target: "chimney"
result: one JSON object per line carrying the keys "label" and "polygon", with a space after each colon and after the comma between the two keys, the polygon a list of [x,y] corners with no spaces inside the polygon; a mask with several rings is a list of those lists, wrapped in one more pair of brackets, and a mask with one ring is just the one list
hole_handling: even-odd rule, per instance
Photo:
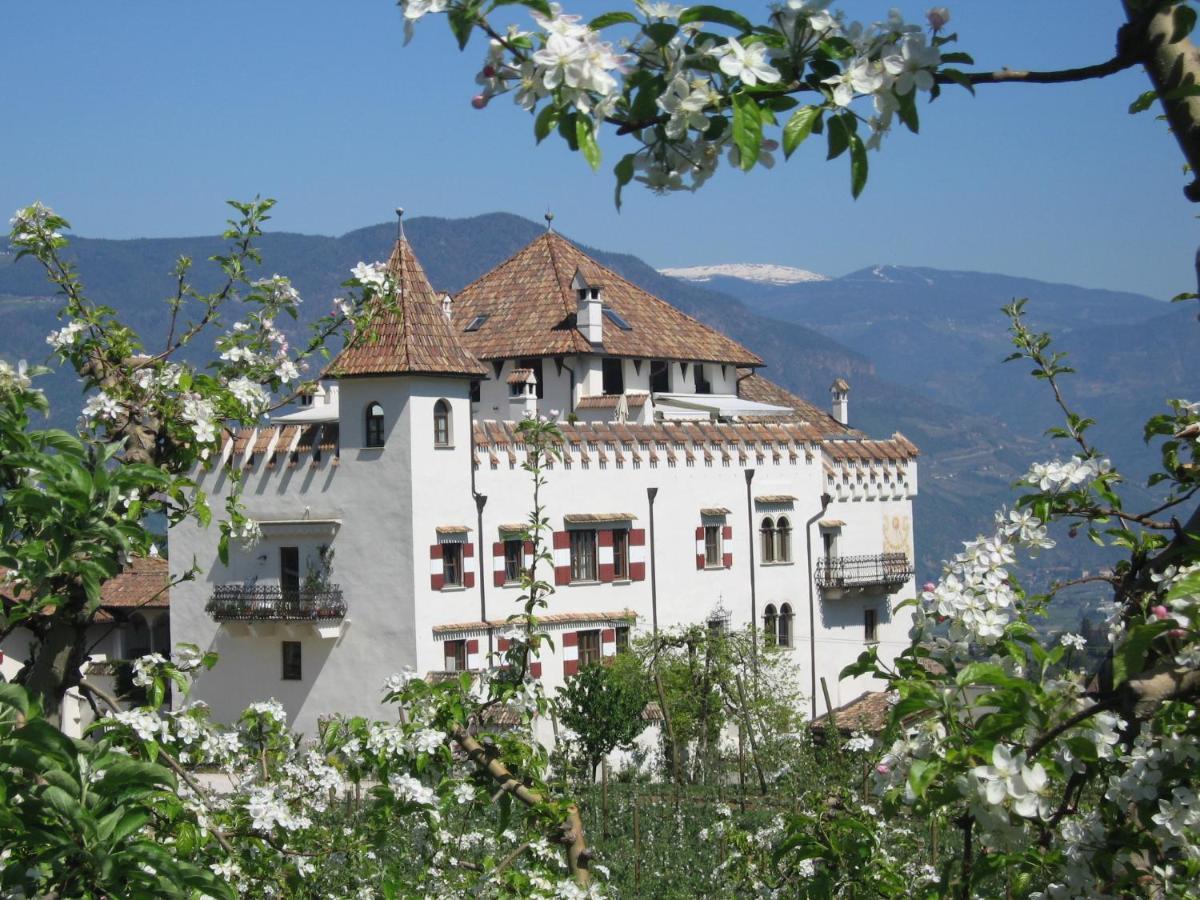
{"label": "chimney", "polygon": [[837,378],[830,387],[832,405],[832,417],[844,426],[848,426],[848,394],[850,388],[848,382],[841,378]]}
{"label": "chimney", "polygon": [[452,315],[452,297],[449,293],[443,295],[442,302],[442,312],[447,321],[450,322]]}
{"label": "chimney", "polygon": [[603,311],[600,285],[588,283],[581,271],[577,269],[572,282],[572,287],[575,291],[577,312],[576,323],[579,330],[592,345],[603,345]]}
{"label": "chimney", "polygon": [[514,369],[508,380],[510,388],[509,404],[511,421],[518,421],[528,418],[534,418],[538,415],[537,386],[537,378],[532,369]]}

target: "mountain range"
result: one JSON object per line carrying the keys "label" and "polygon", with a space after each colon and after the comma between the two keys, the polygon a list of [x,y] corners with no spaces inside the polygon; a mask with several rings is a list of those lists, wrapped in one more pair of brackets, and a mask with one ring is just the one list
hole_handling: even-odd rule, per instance
{"label": "mountain range", "polygon": [[[659,271],[634,256],[585,247],[586,252],[632,281],[746,345],[767,361],[766,376],[824,407],[834,377],[851,382],[850,424],[882,437],[899,430],[921,447],[920,491],[916,505],[917,577],[936,577],[941,561],[959,550],[960,542],[988,528],[993,510],[1014,500],[1010,485],[1033,461],[1053,453],[1042,432],[1056,421],[1049,394],[1020,367],[1000,365],[1008,350],[1001,304],[1028,295],[1031,324],[1052,330],[1081,372],[1068,381],[1068,396],[1099,421],[1096,440],[1122,465],[1141,476],[1148,470],[1139,423],[1161,407],[1164,397],[1199,395],[1200,380],[1193,362],[1197,334],[1194,309],[1173,307],[1148,297],[988,274],[878,265],[835,279],[781,265],[729,264]],[[219,271],[206,259],[223,248],[217,237],[119,240],[73,239],[67,254],[78,267],[90,298],[114,307],[153,344],[164,339],[173,262],[182,254],[197,260],[192,280],[203,290],[218,284]],[[534,239],[544,226],[516,216],[499,212],[467,219],[415,218],[405,228],[435,288],[454,293]],[[386,258],[396,233],[395,224],[380,224],[332,237],[270,232],[261,238],[262,274],[287,273],[306,300],[302,320],[325,313],[354,263]],[[44,336],[54,327],[56,303],[36,263],[0,253],[0,358],[41,361],[49,356]],[[1104,563],[1103,552],[1084,540],[1067,541],[1037,562],[1034,577],[1040,582]],[[80,405],[72,380],[60,372],[47,385],[59,424],[69,422]]]}

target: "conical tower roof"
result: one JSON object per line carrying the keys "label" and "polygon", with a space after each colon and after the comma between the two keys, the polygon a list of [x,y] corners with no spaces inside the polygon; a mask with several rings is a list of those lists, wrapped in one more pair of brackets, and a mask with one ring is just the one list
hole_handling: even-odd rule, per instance
{"label": "conical tower roof", "polygon": [[422,374],[476,378],[486,375],[486,370],[474,356],[464,348],[442,310],[440,301],[406,238],[400,236],[386,265],[395,287],[395,303],[371,317],[367,324],[353,335],[347,345],[331,364],[326,373],[332,377],[345,377],[378,375]]}

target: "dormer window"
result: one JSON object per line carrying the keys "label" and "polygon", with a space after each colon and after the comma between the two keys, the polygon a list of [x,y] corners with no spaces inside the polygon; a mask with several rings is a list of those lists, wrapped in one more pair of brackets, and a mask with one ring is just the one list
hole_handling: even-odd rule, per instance
{"label": "dormer window", "polygon": [[372,402],[367,406],[365,418],[365,448],[380,448],[384,446],[384,412],[382,406],[377,402]]}
{"label": "dormer window", "polygon": [[434,434],[435,446],[442,447],[451,447],[451,411],[450,406],[446,400],[442,399],[437,401],[434,408]]}

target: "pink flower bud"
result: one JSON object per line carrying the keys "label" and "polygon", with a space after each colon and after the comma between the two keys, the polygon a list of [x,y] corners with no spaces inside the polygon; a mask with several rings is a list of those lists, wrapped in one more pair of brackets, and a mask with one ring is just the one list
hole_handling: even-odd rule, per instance
{"label": "pink flower bud", "polygon": [[881,763],[876,766],[876,772],[881,775],[885,776],[889,774],[891,770],[889,766],[885,763]]}
{"label": "pink flower bud", "polygon": [[932,592],[936,590],[936,584],[932,582],[927,582],[923,584],[922,589],[925,592]]}
{"label": "pink flower bud", "polygon": [[931,28],[936,32],[943,28],[950,21],[950,10],[946,7],[933,7],[927,13],[927,20]]}
{"label": "pink flower bud", "polygon": [[483,94],[478,94],[472,98],[471,103],[472,107],[478,110],[486,107],[489,98]]}
{"label": "pink flower bud", "polygon": [[1181,628],[1177,628],[1169,631],[1169,635],[1174,638],[1182,638],[1187,635],[1187,631]]}
{"label": "pink flower bud", "polygon": [[1170,615],[1166,607],[1162,605],[1152,607],[1151,612],[1157,619],[1161,620],[1165,619]]}

